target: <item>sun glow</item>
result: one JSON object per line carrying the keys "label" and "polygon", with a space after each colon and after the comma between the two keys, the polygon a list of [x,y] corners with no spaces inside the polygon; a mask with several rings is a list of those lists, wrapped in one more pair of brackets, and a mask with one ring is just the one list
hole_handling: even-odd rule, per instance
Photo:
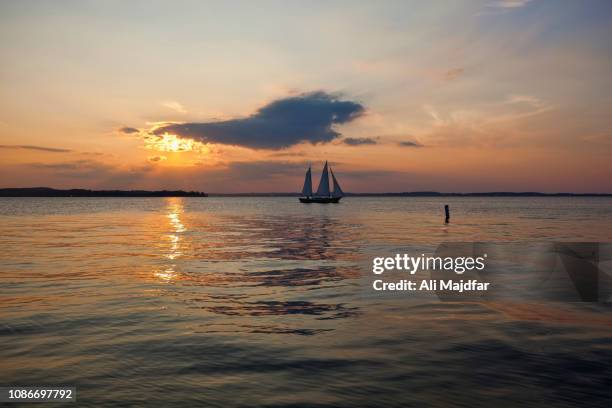
{"label": "sun glow", "polygon": [[165,133],[161,135],[152,135],[146,138],[146,148],[163,152],[186,152],[195,150],[200,151],[202,146],[201,144],[190,139],[183,139],[171,134]]}

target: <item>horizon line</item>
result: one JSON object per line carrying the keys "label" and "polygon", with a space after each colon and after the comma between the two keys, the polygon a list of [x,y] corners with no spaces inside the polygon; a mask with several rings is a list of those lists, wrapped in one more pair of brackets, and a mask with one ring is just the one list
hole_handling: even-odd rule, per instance
{"label": "horizon line", "polygon": [[[56,196],[72,192],[93,193],[132,193],[137,192],[145,194],[166,193],[175,193],[178,195],[202,195],[224,197],[238,196],[247,197],[285,196],[290,197],[300,196],[301,192],[207,192],[195,190],[172,190],[168,189],[156,190],[132,189],[100,189],[74,188],[60,189],[49,187],[7,187],[5,188],[0,188],[0,196],[5,197],[17,197],[21,196],[40,197],[50,196],[41,193],[54,194]],[[582,196],[601,197],[612,196],[612,192],[602,193],[586,192],[588,193],[566,192],[511,191],[460,192],[422,191],[376,192],[345,192],[344,195],[357,197],[362,196],[419,196],[423,197],[458,196],[531,196]],[[19,194],[14,196],[9,193],[14,193]],[[36,195],[37,191],[40,195]]]}

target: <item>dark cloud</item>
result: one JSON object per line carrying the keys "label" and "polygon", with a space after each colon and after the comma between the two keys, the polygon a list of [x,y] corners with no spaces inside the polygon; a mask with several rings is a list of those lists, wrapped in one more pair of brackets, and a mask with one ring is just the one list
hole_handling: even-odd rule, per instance
{"label": "dark cloud", "polygon": [[444,74],[444,76],[445,80],[450,81],[455,79],[462,75],[465,71],[463,68],[454,68],[449,70]]}
{"label": "dark cloud", "polygon": [[193,139],[197,141],[241,146],[257,149],[283,149],[302,142],[309,142],[313,144],[329,142],[339,137],[340,133],[332,129],[334,125],[347,123],[362,115],[366,109],[359,103],[341,99],[337,96],[323,92],[313,92],[276,100],[264,106],[251,116],[244,118],[213,122],[170,124],[154,129],[153,134],[160,135],[165,133],[174,134],[180,137]]}
{"label": "dark cloud", "polygon": [[417,148],[424,147],[423,145],[417,142],[413,141],[402,141],[398,142],[398,145],[402,147],[410,147]]}
{"label": "dark cloud", "polygon": [[1,150],[2,149],[20,149],[33,150],[49,152],[60,153],[65,153],[72,152],[72,150],[68,149],[58,148],[54,148],[41,146],[29,145],[0,145]]}
{"label": "dark cloud", "polygon": [[119,132],[127,134],[131,134],[138,133],[139,131],[139,129],[125,126],[117,130],[119,131]]}
{"label": "dark cloud", "polygon": [[343,143],[350,146],[372,145],[378,144],[376,140],[372,138],[353,138],[349,137],[342,140]]}

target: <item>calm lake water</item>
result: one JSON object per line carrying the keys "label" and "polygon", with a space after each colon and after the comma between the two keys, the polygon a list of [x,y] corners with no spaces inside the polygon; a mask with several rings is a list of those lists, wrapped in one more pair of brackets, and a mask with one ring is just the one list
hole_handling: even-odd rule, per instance
{"label": "calm lake water", "polygon": [[[612,309],[604,303],[536,302],[449,302],[405,296],[388,299],[366,295],[361,280],[368,271],[361,266],[377,248],[398,248],[404,251],[445,241],[582,241],[612,242],[612,198],[345,198],[340,205],[302,205],[294,198],[1,198],[0,209],[0,385],[76,385],[78,406],[364,406],[475,407],[506,406],[612,406]],[[451,224],[443,224],[443,204],[451,206]]]}

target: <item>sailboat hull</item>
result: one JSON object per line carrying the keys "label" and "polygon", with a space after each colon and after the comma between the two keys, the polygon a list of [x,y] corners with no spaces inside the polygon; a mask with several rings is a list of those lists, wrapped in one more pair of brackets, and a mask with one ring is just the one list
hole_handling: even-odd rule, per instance
{"label": "sailboat hull", "polygon": [[339,203],[339,202],[342,197],[300,197],[299,200],[302,203],[319,203],[323,204],[334,203]]}

